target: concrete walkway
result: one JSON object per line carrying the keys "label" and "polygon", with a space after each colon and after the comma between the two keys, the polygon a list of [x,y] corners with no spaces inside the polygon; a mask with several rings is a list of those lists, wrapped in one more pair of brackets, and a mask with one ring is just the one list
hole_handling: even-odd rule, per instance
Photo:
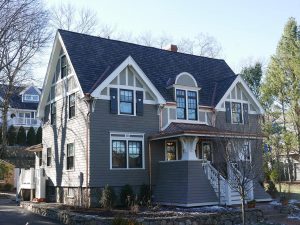
{"label": "concrete walkway", "polygon": [[58,222],[48,218],[30,212],[16,205],[16,202],[11,199],[13,198],[4,198],[1,194],[0,199],[0,224],[3,225],[56,225],[61,223],[58,223]]}

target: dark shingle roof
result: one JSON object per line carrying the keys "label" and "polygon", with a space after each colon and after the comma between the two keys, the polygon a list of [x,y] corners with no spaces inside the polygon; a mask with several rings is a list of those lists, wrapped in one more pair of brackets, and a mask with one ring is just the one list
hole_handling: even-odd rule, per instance
{"label": "dark shingle roof", "polygon": [[249,138],[252,137],[261,137],[262,135],[258,133],[241,133],[223,129],[218,128],[204,124],[200,124],[180,123],[172,122],[166,129],[158,133],[151,136],[150,139],[155,139],[171,137],[177,135],[187,134],[200,135],[198,136],[205,135],[212,135],[222,137],[233,135],[238,136],[245,136]]}
{"label": "dark shingle roof", "polygon": [[200,104],[203,105],[211,106],[212,102],[216,103],[228,88],[230,84],[227,81],[222,88],[216,88],[215,99],[212,99],[216,82],[220,80],[235,76],[234,72],[230,68],[223,59],[215,59],[170,51],[113,40],[62,30],[58,30],[63,40],[84,93],[90,93],[116,69],[128,56],[132,57],[147,76],[156,87],[166,101],[174,101],[171,90],[166,89],[168,83],[176,77],[180,73],[187,72],[193,75],[201,88],[200,95]]}

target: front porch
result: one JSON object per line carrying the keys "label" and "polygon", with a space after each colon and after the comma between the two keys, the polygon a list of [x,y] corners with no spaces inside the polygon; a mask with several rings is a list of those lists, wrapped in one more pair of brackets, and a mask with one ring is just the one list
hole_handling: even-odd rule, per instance
{"label": "front porch", "polygon": [[[212,134],[212,131],[208,135],[200,132],[186,132],[182,134],[174,133],[168,134],[164,133],[161,137],[157,136],[150,141],[151,169],[150,174],[151,184],[153,187],[154,201],[161,204],[189,207],[208,205],[233,205],[241,203],[240,195],[237,190],[233,185],[235,177],[232,172],[232,166],[227,165],[224,155],[224,148],[226,148],[227,140],[224,136],[225,132]],[[249,182],[248,186],[247,199],[263,199],[270,200],[269,196],[257,186],[255,180],[254,183]],[[255,192],[259,193],[264,196],[255,195]],[[206,129],[217,129],[205,126]]]}

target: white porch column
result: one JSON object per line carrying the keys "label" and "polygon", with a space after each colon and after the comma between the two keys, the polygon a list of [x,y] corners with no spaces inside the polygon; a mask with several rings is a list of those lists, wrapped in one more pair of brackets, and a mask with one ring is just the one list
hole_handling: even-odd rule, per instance
{"label": "white porch column", "polygon": [[182,157],[181,160],[197,160],[198,158],[196,156],[195,152],[197,143],[198,143],[199,138],[197,137],[181,137],[179,138],[182,145],[183,151]]}

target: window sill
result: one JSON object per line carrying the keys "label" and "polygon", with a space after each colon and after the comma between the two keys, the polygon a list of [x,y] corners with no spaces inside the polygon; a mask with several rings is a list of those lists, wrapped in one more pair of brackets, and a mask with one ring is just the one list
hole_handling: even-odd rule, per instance
{"label": "window sill", "polygon": [[110,168],[110,170],[117,170],[115,171],[122,170],[129,170],[127,171],[134,170],[145,170],[145,168]]}
{"label": "window sill", "polygon": [[74,199],[76,197],[72,196],[67,196],[68,199]]}
{"label": "window sill", "polygon": [[74,172],[75,170],[75,168],[71,169],[66,169],[65,172]]}
{"label": "window sill", "polygon": [[77,117],[78,116],[74,116],[71,118],[68,117],[67,121],[71,121],[76,119]]}

